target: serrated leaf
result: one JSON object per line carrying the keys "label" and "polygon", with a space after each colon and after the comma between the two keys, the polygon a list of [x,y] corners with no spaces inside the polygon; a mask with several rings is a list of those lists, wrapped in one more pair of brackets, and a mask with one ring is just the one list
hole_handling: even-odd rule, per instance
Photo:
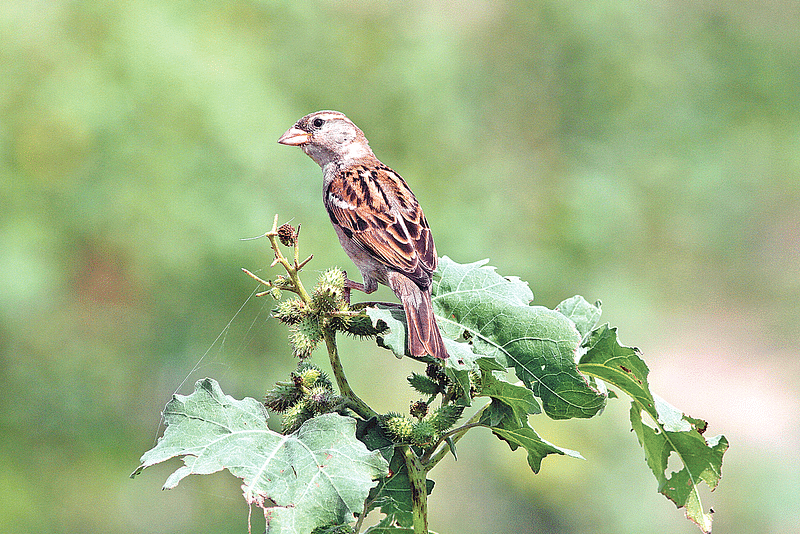
{"label": "serrated leaf", "polygon": [[527,415],[541,413],[541,409],[532,392],[524,387],[512,384],[497,378],[492,373],[485,373],[481,379],[482,385],[479,396],[487,396],[492,398],[492,402],[483,412],[480,423],[493,427],[501,426],[505,428],[518,428],[527,425]]}
{"label": "serrated leaf", "polygon": [[[690,418],[658,397],[655,397],[655,404],[658,415],[658,431],[643,423],[641,406],[633,401],[630,414],[632,426],[645,452],[646,460],[659,483],[658,491],[674,502],[678,508],[685,507],[687,517],[698,525],[705,532],[711,532],[712,524],[712,515],[704,511],[698,492],[700,481],[704,482],[714,491],[721,477],[721,467],[724,454],[728,447],[728,443],[725,437],[721,435],[706,439],[699,431],[705,429],[705,422]],[[666,476],[668,458],[674,451],[685,465],[682,469]]]}
{"label": "serrated leaf", "polygon": [[376,337],[377,344],[382,347],[391,350],[399,359],[407,353],[407,329],[404,310],[395,306],[387,306],[379,303],[378,305],[369,307],[365,310],[376,328],[381,328],[385,325],[389,329],[384,331]]}
{"label": "serrated leaf", "polygon": [[581,296],[577,295],[561,302],[555,309],[570,319],[575,325],[579,333],[583,337],[594,328],[599,320],[602,313],[600,300],[593,305],[587,301]]}
{"label": "serrated leaf", "polygon": [[649,370],[638,354],[638,348],[621,346],[617,341],[616,329],[603,325],[590,333],[583,345],[586,351],[579,361],[578,367],[581,372],[598,378],[616,386],[646,407],[653,409],[653,402],[647,379]]}
{"label": "serrated leaf", "polygon": [[524,448],[527,452],[527,461],[534,473],[538,473],[540,469],[542,459],[550,454],[568,455],[575,458],[584,459],[578,452],[556,446],[541,438],[533,429],[526,425],[521,427],[508,429],[496,427],[491,428],[492,432],[501,439],[507,442],[512,450],[516,450],[520,446]]}
{"label": "serrated leaf", "polygon": [[581,337],[573,322],[561,313],[539,306],[528,305],[533,296],[527,284],[514,277],[502,277],[483,261],[461,265],[445,257],[440,259],[438,272],[434,273],[433,302],[440,328],[447,337],[470,339],[474,353],[495,359],[506,367],[513,368],[520,380],[541,399],[545,413],[552,418],[592,417],[605,405],[605,397],[594,390],[577,370],[575,360]]}
{"label": "serrated leaf", "polygon": [[185,465],[176,470],[166,481],[164,488],[171,489],[189,474],[207,474],[226,469],[243,480],[244,499],[264,508],[267,521],[267,532],[285,534],[306,534],[319,526],[344,523],[353,519],[353,513],[361,511],[370,489],[376,484],[375,480],[388,472],[388,464],[377,451],[371,452],[355,436],[355,419],[334,414],[325,414],[309,420],[294,434],[282,435],[268,429],[266,411],[259,401],[249,398],[237,400],[223,393],[216,381],[207,378],[197,382],[191,396],[175,395],[164,410],[166,429],[155,447],[143,455],[140,466],[132,476],[150,466],[175,457],[182,458]]}
{"label": "serrated leaf", "polygon": [[[698,525],[705,532],[711,532],[712,516],[704,511],[699,495],[699,483],[704,481],[713,492],[721,477],[722,456],[729,446],[725,436],[703,437],[707,425],[705,421],[689,417],[650,392],[647,377],[649,370],[634,348],[621,346],[617,340],[616,330],[605,325],[588,334],[585,344],[587,351],[578,363],[580,369],[617,387],[633,398],[630,415],[632,427],[645,453],[646,461],[659,483],[659,492],[674,502],[678,508],[685,507],[687,517]],[[674,452],[685,467],[666,476],[668,459]],[[648,426],[643,420],[643,412],[647,413],[655,428]]]}

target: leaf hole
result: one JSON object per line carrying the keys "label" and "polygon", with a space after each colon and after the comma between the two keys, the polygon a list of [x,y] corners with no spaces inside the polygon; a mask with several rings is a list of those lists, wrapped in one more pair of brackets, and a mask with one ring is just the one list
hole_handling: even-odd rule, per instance
{"label": "leaf hole", "polygon": [[684,466],[678,455],[675,451],[672,451],[668,457],[666,466],[667,466],[666,472],[669,472],[668,478],[670,478],[680,471],[684,468]]}

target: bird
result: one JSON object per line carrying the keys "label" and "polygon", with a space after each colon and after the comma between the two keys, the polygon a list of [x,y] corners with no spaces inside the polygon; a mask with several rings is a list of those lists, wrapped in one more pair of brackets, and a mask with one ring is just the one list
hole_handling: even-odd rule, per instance
{"label": "bird", "polygon": [[279,144],[299,147],[319,165],[323,172],[323,202],[342,247],[361,273],[363,285],[346,277],[345,286],[347,297],[351,289],[372,293],[381,284],[389,286],[402,303],[408,328],[408,353],[414,356],[430,355],[442,361],[449,357],[434,315],[431,296],[432,274],[437,268],[438,259],[430,227],[415,196],[403,178],[375,156],[363,132],[341,112],[324,110],[303,116],[278,139]]}

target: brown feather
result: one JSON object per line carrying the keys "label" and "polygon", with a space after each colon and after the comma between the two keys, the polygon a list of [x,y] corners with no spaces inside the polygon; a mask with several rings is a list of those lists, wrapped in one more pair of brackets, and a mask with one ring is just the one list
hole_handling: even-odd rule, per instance
{"label": "brown feather", "polygon": [[428,354],[440,359],[444,359],[448,357],[442,336],[435,322],[435,317],[433,312],[430,289],[424,290],[420,288],[413,281],[399,273],[394,272],[389,274],[389,286],[402,302],[405,311],[408,330],[408,349],[410,354],[417,356]]}
{"label": "brown feather", "polygon": [[[423,288],[429,287],[431,274],[436,268],[438,259],[429,226],[415,197],[402,178],[385,165],[378,163],[377,167],[362,165],[338,173],[328,186],[326,197],[339,198],[341,202],[326,202],[332,222],[338,225],[360,246],[371,253],[382,263],[390,269],[402,272]],[[370,193],[367,197],[355,194],[357,180],[364,183]],[[370,205],[364,205],[365,197],[371,200]]]}

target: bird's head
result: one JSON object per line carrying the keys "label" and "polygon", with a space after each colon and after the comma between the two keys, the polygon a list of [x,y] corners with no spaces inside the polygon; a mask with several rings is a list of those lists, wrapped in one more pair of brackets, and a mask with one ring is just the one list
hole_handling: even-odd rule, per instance
{"label": "bird's head", "polygon": [[327,163],[335,162],[340,163],[365,157],[373,154],[362,131],[342,113],[335,111],[318,111],[302,118],[279,138],[278,142],[285,145],[298,146],[323,168]]}

